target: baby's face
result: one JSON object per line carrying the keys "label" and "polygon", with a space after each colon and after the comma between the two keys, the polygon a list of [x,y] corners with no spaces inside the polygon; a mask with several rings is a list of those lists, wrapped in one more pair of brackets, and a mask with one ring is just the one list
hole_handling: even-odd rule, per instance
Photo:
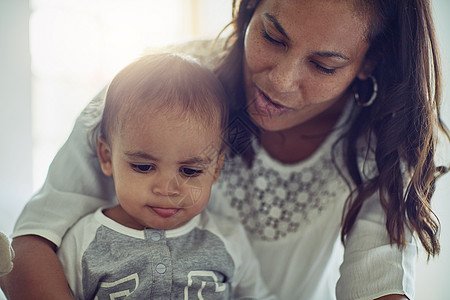
{"label": "baby's face", "polygon": [[220,124],[206,124],[187,114],[182,116],[177,112],[158,112],[146,111],[126,122],[120,130],[113,134],[110,150],[110,160],[102,162],[102,168],[106,175],[112,175],[114,179],[117,198],[122,208],[130,218],[126,226],[137,228],[174,229],[186,223],[205,208],[209,200],[212,184],[217,180],[223,159],[220,155],[220,149],[222,144]]}

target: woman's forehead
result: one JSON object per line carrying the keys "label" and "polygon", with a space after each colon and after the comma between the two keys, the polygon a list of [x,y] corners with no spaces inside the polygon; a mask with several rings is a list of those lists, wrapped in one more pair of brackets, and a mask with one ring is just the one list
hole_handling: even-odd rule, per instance
{"label": "woman's forehead", "polygon": [[370,19],[364,11],[354,1],[348,0],[263,0],[259,6],[266,11],[270,12],[282,23],[289,23],[293,26],[304,25],[314,25],[314,29],[320,25],[329,29],[333,26],[339,28],[344,28],[348,29],[357,26],[355,29],[367,29]]}
{"label": "woman's forehead", "polygon": [[[282,29],[293,44],[308,43],[315,47],[319,48],[314,51],[344,51],[353,52],[355,48],[359,48],[362,43],[367,41],[367,35],[370,18],[367,17],[359,11],[354,1],[336,0],[263,0],[257,8],[256,15],[265,19],[269,24],[272,23]],[[351,55],[355,53],[347,53]]]}

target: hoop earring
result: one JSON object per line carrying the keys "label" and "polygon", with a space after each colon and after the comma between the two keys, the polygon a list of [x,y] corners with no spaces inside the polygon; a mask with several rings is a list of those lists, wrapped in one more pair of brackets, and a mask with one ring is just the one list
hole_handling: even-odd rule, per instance
{"label": "hoop earring", "polygon": [[372,81],[372,84],[373,88],[372,94],[368,101],[364,102],[365,101],[361,101],[359,93],[357,90],[356,85],[353,86],[354,96],[356,102],[359,106],[363,107],[367,107],[372,105],[375,100],[377,96],[378,90],[378,85],[376,79],[373,75],[369,75],[369,77]]}

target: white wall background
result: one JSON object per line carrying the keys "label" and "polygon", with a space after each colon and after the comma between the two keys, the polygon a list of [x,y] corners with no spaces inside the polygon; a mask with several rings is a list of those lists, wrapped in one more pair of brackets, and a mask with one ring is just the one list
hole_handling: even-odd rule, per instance
{"label": "white wall background", "polygon": [[[15,220],[27,198],[29,198],[32,191],[32,137],[31,114],[31,77],[28,35],[28,1],[10,1],[0,0],[0,232],[9,233]],[[5,298],[0,290],[0,300]]]}
{"label": "white wall background", "polygon": [[0,0],[0,231],[9,233],[13,223],[24,203],[30,196],[32,192],[32,131],[31,92],[31,76],[28,34],[28,22],[29,14],[27,1],[16,1]]}
{"label": "white wall background", "polygon": [[[139,6],[146,2],[161,3],[160,1],[140,0],[127,1],[128,11],[118,10],[116,15],[105,16],[100,28],[92,29],[89,17],[80,17],[85,10],[69,15],[69,21],[74,22],[69,29],[80,20],[85,27],[74,27],[59,38],[65,39],[66,47],[59,50],[49,47],[51,55],[40,52],[38,45],[32,43],[51,43],[50,38],[59,35],[57,31],[46,32],[46,38],[38,41],[33,40],[33,27],[31,36],[31,45],[34,61],[30,60],[29,33],[30,9],[34,9],[43,3],[67,3],[71,1],[41,0],[31,0],[31,8],[27,0],[0,0],[0,231],[9,234],[12,230],[13,224],[24,204],[42,183],[51,159],[67,137],[77,115],[92,97],[113,75],[116,71],[134,57],[144,44],[151,45],[154,40],[149,40],[145,32],[141,36],[132,28],[141,26],[140,22],[151,16],[151,11],[143,11]],[[441,221],[441,232],[442,254],[427,264],[424,256],[420,257],[417,268],[416,299],[423,300],[449,299],[446,288],[450,282],[450,175],[440,180],[434,199],[434,208]],[[167,43],[195,37],[213,37],[227,21],[230,15],[229,0],[189,0],[196,13],[195,22],[188,28],[183,24],[184,32],[181,36],[176,36],[177,28],[165,35]],[[450,126],[450,37],[448,33],[450,26],[450,0],[434,0],[433,4],[438,35],[442,48],[445,81],[444,88],[444,118]],[[115,44],[114,39],[101,43],[96,40],[97,34],[108,33],[108,21],[112,24],[123,24],[121,31],[119,25],[111,30],[128,43]],[[93,5],[100,7],[113,3],[119,5],[121,1],[87,0],[72,1],[84,4],[89,13],[93,13]],[[49,9],[32,15],[31,23],[45,21],[47,17],[59,10]],[[120,47],[125,52],[118,52],[106,58],[100,54],[107,43],[112,47]],[[71,46],[76,48],[74,60],[69,62],[59,54],[68,52]],[[62,71],[66,63],[71,71],[85,80],[75,80]],[[119,23],[125,21],[120,17],[127,14],[135,17],[134,23]],[[49,70],[39,66],[44,59],[53,67]],[[174,2],[186,3],[188,0],[170,0],[163,3]],[[79,67],[77,62],[89,62],[85,67]],[[69,76],[64,84],[59,81],[63,76]],[[135,48],[127,52],[127,48],[132,42]],[[450,153],[444,153],[443,156],[450,160]],[[68,104],[69,97],[73,100],[72,104]],[[182,10],[180,15],[184,15],[188,12]],[[161,31],[161,27],[152,29]]]}

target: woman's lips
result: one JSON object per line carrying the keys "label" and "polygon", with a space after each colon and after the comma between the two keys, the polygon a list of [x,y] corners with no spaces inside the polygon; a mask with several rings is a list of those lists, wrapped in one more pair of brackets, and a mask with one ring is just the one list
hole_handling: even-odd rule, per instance
{"label": "woman's lips", "polygon": [[167,218],[171,217],[177,213],[180,209],[176,208],[166,208],[150,207],[154,212],[160,216],[160,217]]}
{"label": "woman's lips", "polygon": [[270,116],[277,116],[281,115],[286,112],[292,110],[292,109],[276,103],[274,102],[262,92],[259,88],[255,87],[254,90],[254,102],[253,104],[258,114]]}

